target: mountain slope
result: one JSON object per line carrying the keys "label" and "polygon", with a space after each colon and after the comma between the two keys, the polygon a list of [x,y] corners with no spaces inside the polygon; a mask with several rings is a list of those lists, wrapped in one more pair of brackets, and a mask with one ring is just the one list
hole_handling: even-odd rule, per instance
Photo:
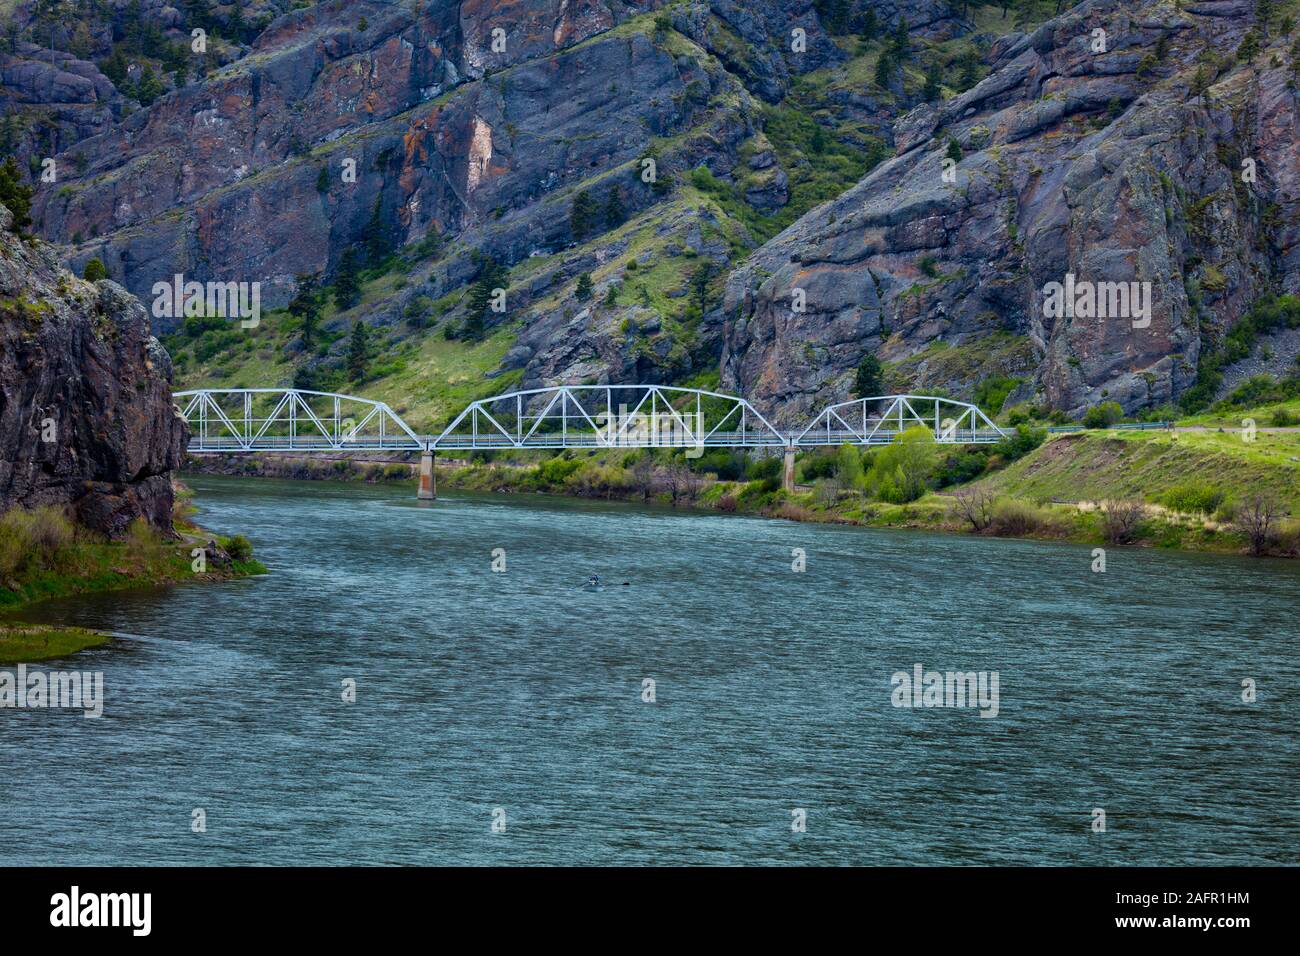
{"label": "mountain slope", "polygon": [[[256,329],[156,315],[185,384],[299,385],[375,394],[431,427],[466,400],[516,385],[615,381],[690,382],[741,392],[788,421],[851,394],[858,365],[878,355],[890,387],[996,396],[1071,412],[1113,398],[1131,412],[1243,379],[1235,368],[1215,380],[1228,333],[1270,292],[1297,292],[1296,132],[1294,0],[1267,5],[1267,30],[1250,2],[1085,2],[1057,16],[1057,2],[1022,0],[996,6],[942,2],[514,0],[510,2],[184,3],[175,17],[157,0],[103,0],[91,5],[86,59],[29,42],[55,26],[33,11],[22,40],[0,59],[5,75],[87,74],[93,122],[54,119],[60,180],[37,186],[36,223],[79,271],[93,256],[141,297],[171,278],[260,282],[267,312]],[[1070,275],[1084,282],[1150,282],[1150,324],[1043,314],[1044,289]],[[327,289],[314,329],[282,309],[313,275]],[[1280,336],[1242,368],[1285,369],[1300,338]],[[193,23],[206,23],[212,44],[202,57],[177,54]],[[359,321],[370,329],[368,360],[349,368],[350,333]],[[25,83],[9,117],[41,109],[42,83]],[[30,163],[42,144],[26,132],[17,152]],[[484,308],[491,286],[505,290],[503,310]],[[165,78],[161,95],[142,79],[146,70]],[[337,294],[359,269],[359,295]],[[1253,159],[1257,177],[1240,181],[1243,159]]]}
{"label": "mountain slope", "polygon": [[[1105,399],[1119,401],[1128,411],[1170,402],[1194,385],[1199,360],[1264,293],[1300,291],[1300,155],[1297,149],[1296,56],[1289,39],[1273,31],[1253,58],[1235,53],[1259,29],[1252,4],[1241,2],[1174,4],[1089,0],[1027,35],[1014,33],[997,41],[990,75],[969,92],[902,117],[894,131],[898,154],[844,195],[807,215],[752,256],[727,285],[722,383],[794,416],[848,394],[855,369],[867,353],[901,364],[939,345],[979,353],[991,335],[1016,335],[1025,346],[956,379],[922,374],[898,385],[937,386],[969,395],[980,376],[1020,376],[1024,385],[1012,399],[1035,399],[1074,413]],[[1095,283],[1151,283],[1150,317],[1045,316],[1045,289],[1069,275]],[[807,312],[790,308],[796,287],[807,295]],[[951,149],[959,161],[947,179],[943,162]],[[1241,181],[1247,158],[1257,179]],[[1104,52],[1093,48],[1104,30]]]}

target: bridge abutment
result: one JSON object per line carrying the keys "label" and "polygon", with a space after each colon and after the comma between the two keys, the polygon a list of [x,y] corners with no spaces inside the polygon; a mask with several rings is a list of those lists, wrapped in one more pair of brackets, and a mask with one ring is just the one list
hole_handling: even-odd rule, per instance
{"label": "bridge abutment", "polygon": [[783,488],[788,493],[793,493],[795,490],[795,460],[796,452],[794,446],[787,446],[784,451],[783,476]]}
{"label": "bridge abutment", "polygon": [[435,454],[432,450],[426,450],[421,454],[417,500],[436,500],[436,475],[434,458]]}

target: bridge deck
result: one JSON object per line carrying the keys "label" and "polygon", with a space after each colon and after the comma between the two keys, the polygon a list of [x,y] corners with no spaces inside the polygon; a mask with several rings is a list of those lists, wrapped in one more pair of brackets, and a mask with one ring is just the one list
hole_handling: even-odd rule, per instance
{"label": "bridge deck", "polygon": [[[662,441],[618,439],[613,441],[605,436],[536,434],[521,441],[495,434],[423,436],[415,442],[404,436],[364,437],[336,442],[326,438],[307,435],[291,436],[261,436],[253,443],[231,436],[192,436],[188,448],[189,453],[304,451],[366,452],[383,451],[461,451],[510,449],[537,450],[619,448],[780,448],[837,447],[844,444],[876,446],[892,443],[900,431],[881,429],[867,437],[851,431],[835,431],[803,436],[791,431],[782,436],[724,433],[715,434],[698,441],[668,439]],[[959,429],[936,440],[943,444],[990,444],[1001,440],[1005,436],[991,429]]]}

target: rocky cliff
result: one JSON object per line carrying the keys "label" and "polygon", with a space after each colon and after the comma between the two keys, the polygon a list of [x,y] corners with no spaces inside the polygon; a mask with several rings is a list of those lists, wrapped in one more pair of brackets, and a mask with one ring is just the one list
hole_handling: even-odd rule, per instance
{"label": "rocky cliff", "polygon": [[[1300,290],[1300,154],[1294,55],[1290,37],[1265,33],[1250,2],[1148,3],[1090,0],[1028,34],[1010,34],[996,41],[989,75],[971,90],[935,106],[923,105],[900,119],[894,128],[897,155],[844,195],[812,212],[754,254],[729,282],[720,320],[726,322],[723,383],[793,417],[849,394],[855,368],[871,353],[897,368],[896,386],[938,386],[967,395],[980,378],[996,375],[1022,380],[1018,394],[1075,413],[1102,400],[1118,400],[1128,411],[1170,403],[1196,381],[1198,359],[1265,292]],[[1054,283],[1096,286],[1097,304],[1063,313],[1046,303]],[[1146,297],[1147,310],[1109,308],[1114,283]],[[1259,35],[1259,52],[1246,58],[1236,53],[1251,32]],[[802,311],[792,305],[797,294],[807,299]]]}
{"label": "rocky cliff", "polygon": [[[516,383],[638,381],[719,383],[791,421],[852,391],[855,371],[869,354],[883,361],[889,386],[973,397],[983,381],[1000,380],[1017,400],[1075,413],[1106,399],[1133,411],[1177,401],[1254,301],[1300,284],[1294,20],[1255,0],[1089,0],[1071,8],[1028,0],[996,5],[897,0],[564,0],[349,2],[100,0],[87,12],[80,46],[36,5],[18,5],[25,31],[0,57],[11,115],[28,118],[17,151],[34,169],[53,158],[58,180],[39,183],[32,218],[78,272],[92,256],[138,296],[171,279],[261,282],[264,305],[285,306],[308,274],[336,284],[347,252],[373,267],[360,301],[327,308],[314,339],[281,313],[244,338],[202,326],[170,340],[186,383],[348,385],[441,421],[457,402]],[[379,331],[376,374],[345,374],[346,334],[358,320]],[[501,266],[506,311],[468,317],[467,285]],[[1078,283],[1124,314],[1045,307],[1046,289]],[[188,45],[196,25],[209,35],[204,53]],[[180,320],[159,314],[154,330],[173,333]],[[489,345],[434,346],[443,337]]]}
{"label": "rocky cliff", "polygon": [[112,281],[83,282],[59,267],[53,250],[10,233],[10,213],[0,205],[0,511],[16,506],[71,505],[81,523],[112,536],[121,535],[138,516],[170,534],[172,494],[169,472],[179,465],[186,434],[184,422],[174,411],[170,395],[171,364],[167,354],[150,332],[148,317],[140,302]]}
{"label": "rocky cliff", "polygon": [[[529,0],[407,4],[334,0],[287,13],[273,20],[238,60],[216,67],[102,132],[62,147],[58,188],[40,190],[34,213],[46,238],[72,244],[68,257],[76,268],[96,255],[129,290],[145,298],[154,283],[180,273],[197,280],[261,281],[267,304],[286,303],[300,274],[330,273],[378,210],[386,240],[398,246],[435,235],[455,235],[465,245],[512,262],[571,242],[566,194],[575,184],[633,163],[653,139],[668,139],[698,128],[711,130],[723,151],[751,132],[742,84],[686,44],[658,43],[646,28],[619,30],[617,25],[661,6],[658,0]],[[779,97],[792,69],[813,69],[838,53],[821,32],[809,2],[718,5],[745,36],[745,67],[765,93]],[[767,32],[781,37],[798,24],[809,31],[808,50],[787,64]],[[704,40],[721,35],[704,8],[676,14]],[[631,206],[648,202],[651,194],[633,175],[622,176]],[[469,264],[456,262],[449,269],[453,284],[473,274]],[[725,94],[732,115],[711,116]]]}

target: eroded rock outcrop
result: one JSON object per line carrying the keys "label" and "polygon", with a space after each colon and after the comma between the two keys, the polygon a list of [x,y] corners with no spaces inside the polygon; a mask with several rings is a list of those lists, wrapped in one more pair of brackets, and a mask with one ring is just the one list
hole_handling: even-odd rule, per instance
{"label": "eroded rock outcrop", "polygon": [[[180,273],[195,280],[260,281],[264,305],[284,305],[300,274],[330,273],[378,210],[393,245],[413,243],[435,233],[513,264],[538,250],[553,252],[572,242],[568,213],[572,189],[596,176],[623,171],[633,211],[654,199],[630,168],[652,140],[671,141],[689,160],[729,169],[738,143],[753,133],[751,94],[725,66],[729,52],[743,50],[744,74],[766,96],[780,97],[794,73],[824,66],[841,56],[821,27],[810,0],[678,4],[668,18],[701,45],[675,38],[662,43],[645,20],[662,6],[661,0],[528,0],[403,4],[333,0],[279,15],[262,31],[247,54],[63,151],[58,188],[39,189],[33,215],[44,238],[70,244],[67,260],[77,270],[95,256],[133,293],[147,298],[154,283]],[[779,207],[786,199],[784,172],[775,166],[753,200],[765,208]],[[443,270],[452,282],[474,273],[467,260]],[[796,26],[806,34],[806,50],[792,55],[789,36]],[[638,29],[618,29],[640,16]],[[730,115],[716,117],[724,100]]]}
{"label": "eroded rock outcrop", "polygon": [[[719,319],[727,324],[722,383],[793,419],[850,394],[855,367],[870,353],[913,373],[902,385],[936,386],[967,395],[979,379],[993,374],[1022,378],[1021,399],[1035,396],[1070,413],[1111,398],[1130,411],[1171,402],[1195,380],[1198,357],[1267,290],[1293,291],[1300,282],[1296,248],[1300,227],[1300,172],[1297,168],[1297,98],[1282,40],[1247,63],[1230,56],[1254,24],[1253,4],[1223,2],[1186,5],[1089,0],[1027,35],[1004,36],[995,46],[992,73],[972,89],[935,107],[921,105],[894,129],[898,154],[841,197],[813,211],[760,250],[732,278]],[[1149,294],[1150,315],[1052,315],[1044,306],[1047,288],[1068,278],[1091,283],[1136,283]],[[946,170],[948,150],[959,149],[960,163]],[[807,300],[805,312],[793,306],[797,289]],[[1259,175],[1243,182],[1246,159]]]}
{"label": "eroded rock outcrop", "polygon": [[112,281],[83,282],[60,268],[51,249],[19,238],[8,230],[10,213],[0,205],[0,508],[69,504],[82,524],[112,536],[121,535],[140,516],[170,535],[173,493],[169,473],[179,465],[186,436],[186,425],[173,408],[170,392],[171,363],[166,352],[150,333],[148,316],[140,302]]}

